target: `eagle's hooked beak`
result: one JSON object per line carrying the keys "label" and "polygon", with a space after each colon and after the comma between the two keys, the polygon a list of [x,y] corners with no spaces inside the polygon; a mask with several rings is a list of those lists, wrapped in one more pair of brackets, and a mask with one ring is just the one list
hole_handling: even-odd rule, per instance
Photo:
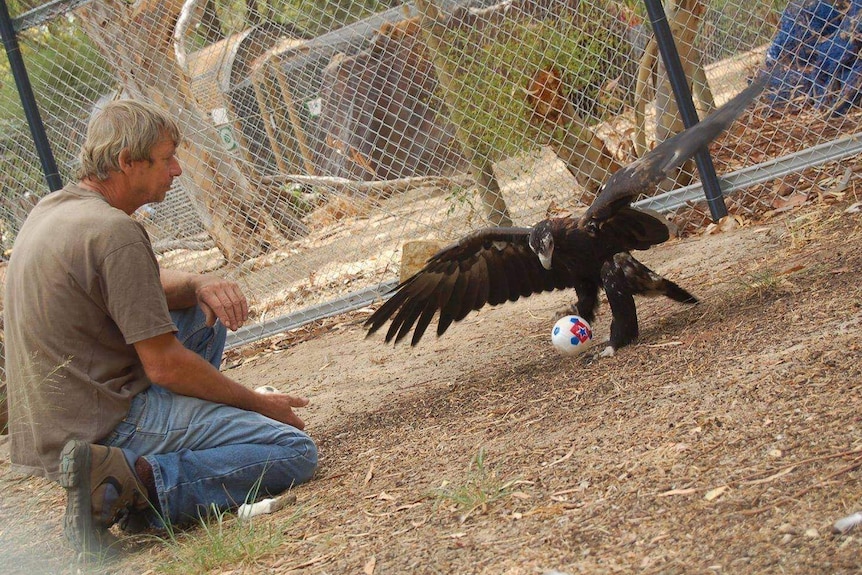
{"label": "eagle's hooked beak", "polygon": [[552,257],[554,249],[554,241],[550,220],[543,220],[536,225],[531,231],[528,243],[530,249],[535,253],[544,269],[551,270],[552,261]]}

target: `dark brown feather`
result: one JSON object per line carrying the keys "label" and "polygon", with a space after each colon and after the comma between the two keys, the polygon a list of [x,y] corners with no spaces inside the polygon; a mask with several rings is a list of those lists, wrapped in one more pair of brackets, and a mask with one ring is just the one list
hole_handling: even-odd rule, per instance
{"label": "dark brown feather", "polygon": [[619,244],[626,250],[645,250],[655,245],[663,243],[669,239],[670,235],[668,226],[662,221],[648,213],[628,207],[622,207],[612,219],[608,220],[601,230],[601,236]]}
{"label": "dark brown feather", "polygon": [[397,286],[388,300],[365,322],[369,335],[375,332],[391,318],[392,322],[384,340],[399,342],[413,329],[412,345],[418,343],[438,312],[437,334],[442,335],[451,324],[462,319],[471,312],[487,305],[496,305],[540,292],[571,287],[571,278],[557,277],[568,268],[561,266],[560,270],[545,270],[528,246],[529,228],[488,228],[473,233],[434,255],[420,271]]}
{"label": "dark brown feather", "polygon": [[[554,218],[540,222],[535,228],[489,228],[475,232],[435,254],[419,272],[396,287],[391,296],[365,323],[369,336],[392,318],[385,340],[399,342],[413,330],[411,345],[417,345],[437,314],[437,336],[441,335],[455,322],[486,305],[497,305],[539,293],[561,289],[576,289],[584,317],[594,318],[597,291],[602,284],[602,272],[617,255],[633,249],[645,249],[668,240],[668,228],[659,218],[625,206],[593,235],[580,228],[573,217]],[[545,229],[554,242],[551,270],[546,270],[530,247],[530,233],[541,235]],[[629,281],[625,273],[609,268],[608,277],[626,292],[615,298],[622,309],[629,310],[629,290],[641,294],[645,283]],[[621,341],[631,340],[625,326],[637,327],[637,317],[627,317],[617,323]],[[677,294],[668,288],[662,291],[671,298]],[[664,286],[674,284],[658,282],[652,285]]]}
{"label": "dark brown feather", "polygon": [[761,74],[745,89],[705,119],[666,140],[634,162],[615,172],[602,187],[598,195],[580,221],[583,228],[589,224],[597,226],[608,219],[643,193],[648,193],[668,176],[671,171],[681,166],[699,151],[704,149],[722,132],[727,129],[749,104],[757,97],[769,80],[769,74]]}

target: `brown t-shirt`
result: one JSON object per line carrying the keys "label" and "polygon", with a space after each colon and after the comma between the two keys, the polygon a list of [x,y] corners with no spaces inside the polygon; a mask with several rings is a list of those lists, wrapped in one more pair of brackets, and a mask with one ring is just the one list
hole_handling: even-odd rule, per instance
{"label": "brown t-shirt", "polygon": [[151,385],[132,343],[176,330],[170,316],[155,257],[145,228],[122,211],[111,206],[102,195],[73,184],[42,199],[29,215],[15,241],[7,273],[5,304],[5,328],[12,470],[57,479],[59,453],[66,441],[72,438],[95,442],[105,437],[127,415],[131,398]]}

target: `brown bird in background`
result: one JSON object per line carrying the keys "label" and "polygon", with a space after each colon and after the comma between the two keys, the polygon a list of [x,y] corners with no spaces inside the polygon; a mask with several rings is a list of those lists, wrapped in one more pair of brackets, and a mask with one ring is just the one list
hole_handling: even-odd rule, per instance
{"label": "brown bird in background", "polygon": [[618,349],[634,341],[639,333],[634,295],[665,296],[681,303],[697,303],[697,298],[675,283],[657,274],[635,259],[629,251],[646,249],[669,240],[668,227],[661,219],[628,206],[639,195],[649,191],[726,129],[765,86],[765,74],[706,119],[665,141],[636,161],[614,173],[600,191],[595,201],[581,218],[570,216],[544,219],[532,227],[486,228],[471,233],[431,257],[422,269],[392,290],[391,297],[365,321],[369,337],[392,319],[384,340],[399,342],[413,330],[411,345],[417,345],[435,316],[439,313],[436,332],[439,337],[455,322],[459,321],[472,311],[539,293],[561,289],[574,289],[578,300],[557,315],[578,314],[590,323],[594,320],[599,301],[599,288],[605,289],[612,315],[609,343],[601,355],[612,355]]}

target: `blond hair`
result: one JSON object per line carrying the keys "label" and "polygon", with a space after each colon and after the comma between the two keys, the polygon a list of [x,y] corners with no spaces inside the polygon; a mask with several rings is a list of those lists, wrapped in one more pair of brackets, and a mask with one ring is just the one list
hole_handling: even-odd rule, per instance
{"label": "blond hair", "polygon": [[112,171],[119,171],[119,154],[128,148],[132,161],[151,160],[151,150],[160,141],[168,137],[177,147],[181,140],[178,125],[165,112],[150,104],[138,101],[125,99],[112,101],[94,114],[89,123],[85,140],[79,155],[80,164],[76,175],[79,179],[94,178],[102,181],[107,179]]}

